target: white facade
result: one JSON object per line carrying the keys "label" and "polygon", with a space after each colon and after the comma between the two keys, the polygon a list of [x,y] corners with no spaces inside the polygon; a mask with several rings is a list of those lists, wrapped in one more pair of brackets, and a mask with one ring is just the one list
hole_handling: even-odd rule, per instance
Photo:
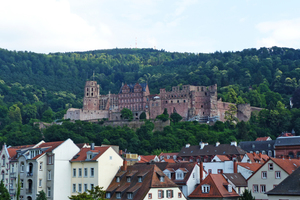
{"label": "white facade", "polygon": [[[203,167],[205,171],[209,174],[210,173],[214,174],[229,173],[234,173],[234,161],[225,161],[221,162],[203,162]],[[205,178],[204,176],[203,178]]]}
{"label": "white facade", "polygon": [[187,179],[186,190],[187,191],[183,192],[183,193],[186,197],[192,193],[198,184],[200,184],[200,167],[196,164],[188,180]]}
{"label": "white facade", "polygon": [[243,177],[247,180],[253,173],[253,171],[244,167],[243,167],[239,165],[237,165],[237,172],[242,174]]}
{"label": "white facade", "polygon": [[[144,199],[145,200],[150,200],[148,199],[157,200],[167,199],[178,200],[186,200],[186,198],[182,193],[178,187],[173,187],[175,188],[150,188],[150,189]],[[169,195],[173,194],[172,197]],[[162,196],[163,194],[163,198]]]}

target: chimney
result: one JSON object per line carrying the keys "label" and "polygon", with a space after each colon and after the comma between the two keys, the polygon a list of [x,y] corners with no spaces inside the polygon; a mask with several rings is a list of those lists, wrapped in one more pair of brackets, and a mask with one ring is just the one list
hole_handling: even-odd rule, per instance
{"label": "chimney", "polygon": [[190,146],[190,144],[186,144],[186,146],[184,147],[189,148]]}
{"label": "chimney", "polygon": [[237,146],[237,142],[236,141],[232,141],[231,144],[233,146]]}
{"label": "chimney", "polygon": [[202,141],[198,144],[200,145],[200,149],[201,149],[205,148],[203,147],[209,144],[207,143],[203,143]]}
{"label": "chimney", "polygon": [[237,161],[235,159],[233,162],[234,167],[233,165],[234,173],[238,173],[237,170]]}
{"label": "chimney", "polygon": [[216,147],[220,145],[220,142],[216,142]]}
{"label": "chimney", "polygon": [[123,162],[123,166],[121,167],[121,171],[127,171],[127,162],[124,158]]}
{"label": "chimney", "polygon": [[203,180],[203,163],[200,159],[200,184]]}
{"label": "chimney", "polygon": [[95,148],[95,143],[91,143],[91,150],[94,150]]}

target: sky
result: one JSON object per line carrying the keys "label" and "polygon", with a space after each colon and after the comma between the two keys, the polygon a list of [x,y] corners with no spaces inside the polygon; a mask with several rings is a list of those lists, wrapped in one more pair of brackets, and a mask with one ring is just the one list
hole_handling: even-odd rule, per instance
{"label": "sky", "polygon": [[174,0],[0,0],[0,48],[9,50],[28,51],[40,53],[86,51],[91,50],[121,48],[148,48],[163,49],[169,52],[179,52],[208,53],[218,51],[240,51],[244,49],[276,46],[300,49],[300,0],[294,0]]}

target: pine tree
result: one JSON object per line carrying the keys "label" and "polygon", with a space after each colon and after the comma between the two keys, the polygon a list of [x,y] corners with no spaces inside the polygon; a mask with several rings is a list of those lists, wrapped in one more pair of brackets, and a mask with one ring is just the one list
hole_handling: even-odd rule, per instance
{"label": "pine tree", "polygon": [[47,198],[45,193],[42,189],[42,191],[39,191],[39,195],[38,193],[37,196],[36,200],[47,200]]}
{"label": "pine tree", "polygon": [[256,199],[252,196],[251,191],[249,191],[246,189],[243,194],[239,199],[240,200],[254,200]]}

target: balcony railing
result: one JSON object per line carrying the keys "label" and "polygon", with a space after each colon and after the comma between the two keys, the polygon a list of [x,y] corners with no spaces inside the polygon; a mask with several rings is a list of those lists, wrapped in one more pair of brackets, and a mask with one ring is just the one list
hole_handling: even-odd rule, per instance
{"label": "balcony railing", "polygon": [[17,192],[16,191],[15,189],[9,189],[9,193],[13,195]]}
{"label": "balcony railing", "polygon": [[16,173],[14,172],[10,172],[10,178],[16,178]]}
{"label": "balcony railing", "polygon": [[31,172],[27,172],[27,177],[29,177],[33,176],[33,173]]}
{"label": "balcony railing", "polygon": [[32,189],[26,189],[26,194],[32,194]]}

